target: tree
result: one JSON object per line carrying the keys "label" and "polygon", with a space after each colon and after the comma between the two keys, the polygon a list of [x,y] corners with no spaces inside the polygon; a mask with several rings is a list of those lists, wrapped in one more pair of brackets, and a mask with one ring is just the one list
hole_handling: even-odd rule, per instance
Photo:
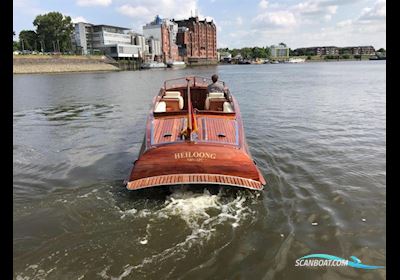
{"label": "tree", "polygon": [[250,48],[246,47],[242,48],[240,52],[243,58],[248,59],[250,59],[252,55],[252,52]]}
{"label": "tree", "polygon": [[21,50],[20,49],[20,45],[18,41],[13,41],[13,51]]}
{"label": "tree", "polygon": [[74,28],[70,16],[65,16],[58,12],[51,12],[46,14],[37,16],[32,24],[36,27],[36,32],[39,40],[43,43],[43,47],[45,51],[61,51],[70,50],[71,42],[70,42],[73,29]]}
{"label": "tree", "polygon": [[282,42],[278,44],[285,47],[286,47],[288,46],[284,43]]}
{"label": "tree", "polygon": [[[13,51],[15,51],[19,50],[19,42],[18,41],[14,41],[13,39]],[[16,34],[15,31],[13,31],[13,38]]]}
{"label": "tree", "polygon": [[271,56],[271,51],[270,47],[266,46],[268,47],[265,47],[266,58],[268,58],[268,60]]}
{"label": "tree", "polygon": [[376,51],[378,52],[385,52],[385,49],[383,48],[381,48]]}
{"label": "tree", "polygon": [[265,58],[267,57],[267,53],[265,48],[263,47],[261,48],[257,47],[253,47],[252,50],[252,58]]}
{"label": "tree", "polygon": [[239,53],[240,55],[240,50],[236,49],[233,49],[231,52],[232,57],[234,57],[238,55]]}
{"label": "tree", "polygon": [[22,42],[25,50],[33,50],[37,49],[37,35],[35,31],[29,30],[22,30],[19,34],[19,41]]}

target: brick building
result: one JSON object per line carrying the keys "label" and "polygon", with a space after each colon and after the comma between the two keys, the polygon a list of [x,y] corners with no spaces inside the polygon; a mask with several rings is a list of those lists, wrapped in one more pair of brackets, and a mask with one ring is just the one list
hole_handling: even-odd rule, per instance
{"label": "brick building", "polygon": [[317,47],[299,48],[295,50],[294,49],[294,54],[297,55],[337,55],[341,54],[360,55],[373,55],[375,54],[375,50],[373,46],[363,46],[345,47],[326,46],[322,47]]}
{"label": "brick building", "polygon": [[299,48],[295,50],[294,49],[294,54],[297,55],[338,55],[339,53],[339,48],[334,46],[325,46],[323,47],[315,47]]}
{"label": "brick building", "polygon": [[178,51],[178,47],[176,44],[176,39],[178,31],[178,25],[172,21],[168,19],[162,19],[157,15],[153,21],[143,26],[143,32],[144,36],[148,39],[152,39],[157,40],[161,43],[161,47],[160,54],[154,52],[153,59],[157,61],[160,56],[161,60],[165,62],[176,61],[183,60],[179,55]]}
{"label": "brick building", "polygon": [[178,31],[178,25],[175,23],[167,19],[164,19],[161,26],[162,46],[162,52],[164,59],[165,62],[181,61],[182,59],[179,55],[178,51],[178,47],[176,43],[176,39]]}
{"label": "brick building", "polygon": [[343,54],[362,55],[373,55],[375,54],[375,50],[373,46],[359,46],[355,47],[345,47],[341,48],[340,53]]}
{"label": "brick building", "polygon": [[178,24],[178,30],[176,42],[178,46],[180,55],[185,58],[186,62],[190,64],[208,64],[217,63],[217,37],[216,26],[213,21],[209,22],[205,19],[200,21],[198,16],[183,20],[172,20]]}

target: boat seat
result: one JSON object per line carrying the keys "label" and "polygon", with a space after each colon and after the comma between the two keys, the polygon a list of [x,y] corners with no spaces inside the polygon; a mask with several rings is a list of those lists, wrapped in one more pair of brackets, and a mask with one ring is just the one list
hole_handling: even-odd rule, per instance
{"label": "boat seat", "polygon": [[229,113],[234,112],[234,111],[230,103],[228,102],[224,102],[223,105],[223,112]]}
{"label": "boat seat", "polygon": [[[164,101],[167,103],[167,107],[171,108],[171,110],[182,110],[184,105],[184,100],[179,91],[166,91],[165,94],[162,99]],[[177,105],[174,103],[178,103]]]}
{"label": "boat seat", "polygon": [[[226,100],[224,94],[225,93],[216,92],[212,92],[210,93],[209,93],[205,101],[205,109],[208,110],[214,110],[212,109],[219,106],[220,108],[221,106],[221,110],[219,111],[222,111],[223,102],[227,101]],[[212,106],[210,105],[213,103],[216,103]],[[212,108],[209,107],[214,107]],[[222,104],[219,104],[220,103]]]}
{"label": "boat seat", "polygon": [[166,103],[162,101],[160,102],[158,102],[155,108],[154,112],[158,113],[161,112],[166,112]]}
{"label": "boat seat", "polygon": [[165,98],[161,99],[166,103],[166,111],[168,112],[173,111],[177,111],[181,110],[180,103],[179,99],[175,98]]}
{"label": "boat seat", "polygon": [[181,95],[180,91],[166,91],[165,94],[165,96],[177,97],[181,96]]}

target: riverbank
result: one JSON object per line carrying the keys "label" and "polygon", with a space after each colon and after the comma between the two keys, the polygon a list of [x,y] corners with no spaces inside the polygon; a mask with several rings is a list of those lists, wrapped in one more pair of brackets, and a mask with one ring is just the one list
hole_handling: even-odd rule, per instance
{"label": "riverbank", "polygon": [[[368,55],[364,55],[360,56],[354,55],[342,55],[338,56],[328,55],[316,55],[312,56],[291,56],[285,59],[273,59],[271,58],[267,64],[272,63],[274,63],[274,61],[278,61],[280,63],[287,63],[289,59],[304,59],[304,62],[308,63],[309,62],[337,62],[360,61],[367,61],[374,56]],[[265,64],[263,63],[254,63],[254,60],[248,60],[249,63],[240,63],[236,60],[232,60],[231,62],[221,61],[217,64],[224,65],[235,64]]]}
{"label": "riverbank", "polygon": [[[13,55],[13,74],[29,74],[52,73],[84,72],[110,71],[133,70],[140,70],[140,65],[135,61],[122,60],[118,62],[105,56],[96,55],[92,56],[64,55]],[[317,56],[311,57],[296,57],[299,58],[306,58],[305,62],[331,62],[360,61],[360,58],[334,59],[326,59],[325,57]],[[230,65],[231,63],[220,62],[216,64],[210,63],[189,64],[186,66],[190,67],[216,65]],[[362,57],[362,60],[368,60],[369,56],[367,57]]]}
{"label": "riverbank", "polygon": [[121,70],[117,66],[113,65],[114,61],[104,56],[73,56],[75,55],[67,56],[68,55],[62,56],[23,55],[13,55],[13,74],[18,74],[50,73],[79,72],[106,71],[117,71]]}

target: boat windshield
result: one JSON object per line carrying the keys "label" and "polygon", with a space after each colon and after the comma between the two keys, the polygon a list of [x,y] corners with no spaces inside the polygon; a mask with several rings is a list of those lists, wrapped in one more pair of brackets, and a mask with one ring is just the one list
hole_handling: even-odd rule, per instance
{"label": "boat windshield", "polygon": [[[174,79],[168,80],[164,82],[164,89],[167,90],[180,87],[186,87],[189,79],[190,87],[206,87],[213,82],[210,78],[209,78],[197,76],[192,76],[190,77],[185,77]],[[225,86],[225,82],[223,81],[217,81],[217,83],[221,84],[224,88]]]}
{"label": "boat windshield", "polygon": [[190,87],[190,100],[194,110],[205,111],[217,113],[234,113],[234,105],[228,89],[223,81],[221,81],[221,85],[225,88],[225,92],[217,93],[208,93],[208,85],[212,83],[211,79],[200,77],[187,77],[165,81],[164,86],[161,90],[154,108],[154,113],[171,113],[175,114],[184,113],[188,111],[188,82]]}

